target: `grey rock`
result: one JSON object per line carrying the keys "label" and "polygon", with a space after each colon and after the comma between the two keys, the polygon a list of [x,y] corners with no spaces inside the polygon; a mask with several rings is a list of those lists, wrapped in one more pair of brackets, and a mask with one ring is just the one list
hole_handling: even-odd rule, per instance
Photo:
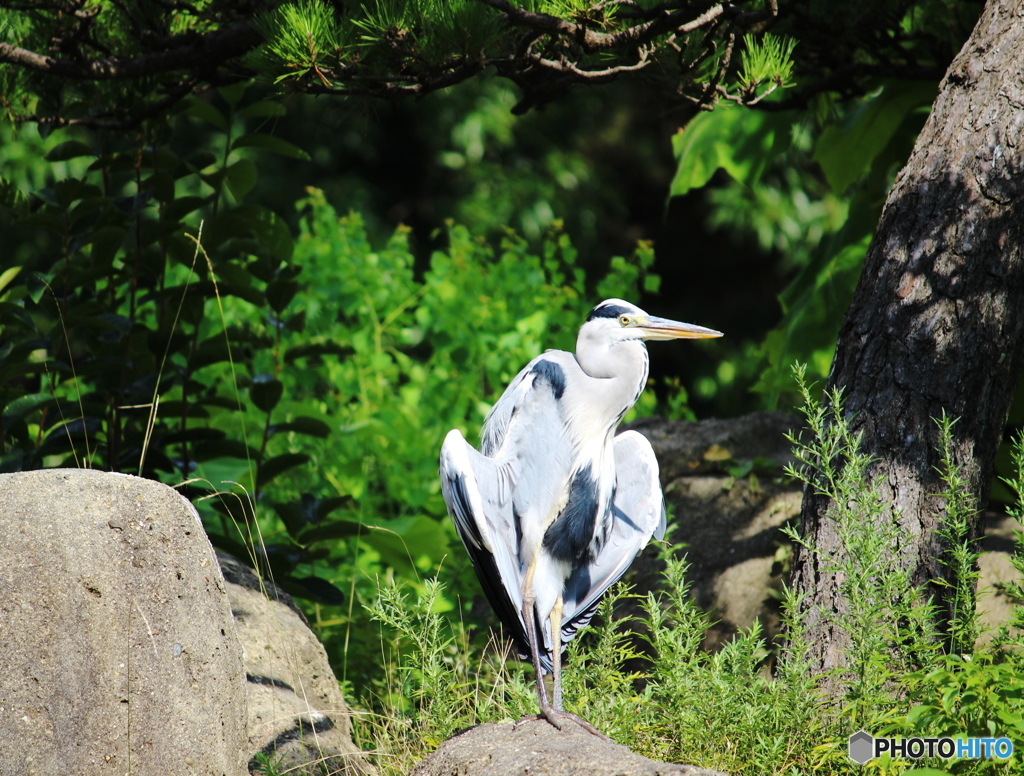
{"label": "grey rock", "polygon": [[736,418],[683,421],[648,418],[639,420],[625,426],[641,432],[650,440],[660,463],[662,482],[667,483],[681,477],[724,471],[723,460],[717,453],[717,448],[730,452],[732,460],[751,460],[760,458],[774,462],[779,468],[792,461],[791,446],[784,434],[799,429],[799,421],[795,416],[780,412],[758,412]]}
{"label": "grey rock", "polygon": [[310,629],[301,612],[289,596],[271,581],[259,577],[249,568],[227,554],[217,553],[227,583],[226,588],[243,652],[248,691],[249,767],[251,772],[257,770],[255,755],[261,752],[270,757],[280,771],[299,776],[304,774],[366,776],[376,772],[351,740],[350,712],[328,662],[325,650]]}
{"label": "grey rock", "polygon": [[134,477],[86,470],[48,470],[0,476],[0,772],[6,776],[29,774],[196,774],[202,776],[240,776],[246,772],[245,684],[242,657],[219,566],[193,507],[168,486]]}
{"label": "grey rock", "polygon": [[718,772],[694,767],[657,762],[632,752],[626,747],[598,739],[581,728],[568,727],[562,732],[546,721],[530,719],[525,721],[478,725],[449,739],[437,751],[414,766],[412,776],[723,776]]}
{"label": "grey rock", "polygon": [[992,640],[999,628],[1013,621],[1017,603],[1006,591],[1011,584],[1024,584],[1024,575],[1013,565],[1012,558],[1016,548],[1017,536],[1024,530],[1018,521],[1006,515],[988,513],[982,516],[979,528],[982,535],[978,548],[981,552],[979,559],[979,576],[977,584],[977,608],[982,631],[979,636],[979,643],[984,644]]}
{"label": "grey rock", "polygon": [[[802,489],[783,475],[784,466],[793,461],[787,434],[799,431],[799,419],[785,413],[765,412],[729,419],[714,419],[692,422],[645,419],[631,425],[650,440],[659,459],[666,501],[673,507],[675,530],[666,538],[685,553],[690,564],[689,580],[699,606],[711,612],[716,624],[706,633],[705,646],[713,649],[757,620],[770,638],[780,631],[777,594],[786,570],[785,549],[790,541],[782,534],[782,527],[798,519]],[[641,588],[657,587],[655,571],[642,563],[636,574]]]}

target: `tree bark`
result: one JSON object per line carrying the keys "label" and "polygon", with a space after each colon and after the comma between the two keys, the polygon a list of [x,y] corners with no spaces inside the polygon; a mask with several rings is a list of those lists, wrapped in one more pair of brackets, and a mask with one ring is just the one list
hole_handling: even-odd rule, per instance
{"label": "tree bark", "polygon": [[[934,420],[944,412],[959,419],[954,428],[954,458],[964,469],[972,495],[983,505],[1020,366],[1024,328],[1024,209],[1020,206],[1024,179],[1024,73],[1024,4],[1019,0],[989,0],[969,40],[954,60],[940,86],[939,95],[911,155],[888,196],[851,305],[841,329],[828,386],[844,391],[846,416],[863,435],[863,449],[875,459],[871,477],[891,506],[884,519],[896,522],[903,542],[892,551],[917,585],[929,585],[941,604],[941,588],[932,583],[950,573],[941,561],[944,547],[938,532],[944,512],[938,474],[937,427]],[[844,610],[837,582],[813,552],[801,550],[795,559],[794,584],[805,596],[805,618],[815,668],[823,671],[846,667],[847,635],[836,628],[827,613]],[[806,490],[802,508],[803,539],[826,553],[842,552],[834,525],[826,517],[829,501]]]}

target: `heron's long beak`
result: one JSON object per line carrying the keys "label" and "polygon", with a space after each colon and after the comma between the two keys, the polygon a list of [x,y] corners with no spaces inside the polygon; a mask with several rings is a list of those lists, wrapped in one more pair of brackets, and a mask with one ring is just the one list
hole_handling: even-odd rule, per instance
{"label": "heron's long beak", "polygon": [[643,339],[652,340],[692,339],[715,338],[723,336],[721,332],[712,329],[653,316],[649,316],[637,325],[643,333]]}

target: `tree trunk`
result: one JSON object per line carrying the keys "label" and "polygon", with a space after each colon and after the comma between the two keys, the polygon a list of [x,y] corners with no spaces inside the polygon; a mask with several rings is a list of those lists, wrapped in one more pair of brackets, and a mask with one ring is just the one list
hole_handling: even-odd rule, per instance
{"label": "tree trunk", "polygon": [[[871,478],[892,505],[885,519],[897,522],[903,542],[894,551],[919,586],[947,577],[941,537],[935,533],[943,516],[935,418],[945,412],[959,420],[954,427],[954,459],[963,466],[971,492],[983,505],[1020,366],[1024,320],[1024,210],[1019,203],[1024,185],[1024,73],[1024,9],[1020,0],[989,0],[972,34],[946,74],[931,113],[909,159],[888,196],[850,308],[843,323],[828,385],[844,391],[846,415],[863,435],[863,449],[876,460]],[[846,666],[847,639],[826,614],[844,609],[836,581],[811,552],[797,551],[793,584],[805,595],[806,621],[814,664],[822,671]],[[802,505],[803,539],[829,554],[841,551],[834,525],[824,517],[830,503],[807,490]]]}

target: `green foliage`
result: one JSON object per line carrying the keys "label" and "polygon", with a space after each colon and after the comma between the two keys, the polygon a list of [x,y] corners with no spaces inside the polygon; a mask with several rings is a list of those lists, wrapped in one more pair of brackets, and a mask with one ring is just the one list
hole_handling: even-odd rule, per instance
{"label": "green foliage", "polygon": [[[1024,651],[1006,646],[1017,639],[1006,632],[987,646],[977,646],[978,624],[974,604],[977,552],[967,527],[977,508],[967,495],[966,480],[952,453],[954,420],[944,416],[938,419],[940,464],[945,514],[939,532],[946,542],[945,563],[953,568],[954,583],[931,580],[949,589],[943,607],[927,602],[926,590],[913,588],[892,547],[899,547],[876,486],[867,485],[871,460],[860,451],[858,438],[851,433],[838,392],[826,396],[824,405],[814,402],[804,381],[804,370],[796,369],[799,390],[805,398],[809,438],[794,440],[794,454],[803,467],[791,473],[836,505],[824,517],[831,522],[844,547],[838,561],[804,542],[820,566],[832,571],[842,597],[834,612],[822,612],[846,638],[839,677],[846,689],[840,706],[832,709],[843,732],[831,753],[823,746],[824,761],[836,767],[845,764],[845,736],[861,727],[876,735],[919,736],[1007,736],[1021,742],[1024,701]],[[785,608],[791,641],[784,655],[801,664],[801,604],[790,593]],[[935,761],[915,761],[918,766],[940,765],[957,773],[991,773],[992,761]],[[939,610],[944,613],[946,646],[929,623]],[[901,772],[909,763],[887,760],[872,764],[885,772]],[[946,773],[925,767],[912,773]],[[794,541],[804,543],[794,532],[789,532]]]}
{"label": "green foliage", "polygon": [[1019,652],[995,649],[974,654],[947,654],[927,668],[909,675],[905,680],[915,704],[901,721],[898,729],[905,734],[928,736],[947,736],[1008,737],[1017,745],[1024,740],[1024,664]]}
{"label": "green foliage", "polygon": [[[382,0],[345,4],[314,0],[286,3],[237,0],[166,7],[143,0],[95,3],[87,10],[71,15],[60,0],[45,0],[29,5],[0,8],[0,62],[0,101],[10,116],[61,125],[84,122],[95,127],[130,129],[189,95],[200,94],[208,84],[225,85],[258,77],[292,92],[396,98],[418,96],[469,80],[487,69],[515,83],[524,95],[523,110],[579,84],[597,83],[646,69],[677,70],[675,87],[697,103],[717,99],[717,93],[700,81],[728,69],[733,48],[717,45],[724,33],[721,22],[684,2],[609,4],[560,0],[512,3],[505,9],[477,0]],[[771,14],[753,0],[737,4],[749,12],[731,17],[727,26],[731,35],[757,30]],[[551,13],[561,17],[561,24],[552,24]],[[164,57],[150,56],[157,48]]]}
{"label": "green foliage", "polygon": [[532,711],[535,695],[524,676],[524,666],[513,661],[506,662],[507,653],[498,652],[496,642],[489,642],[483,650],[473,651],[467,631],[460,621],[442,618],[438,613],[445,597],[442,585],[435,580],[424,585],[417,594],[394,582],[381,583],[377,597],[368,604],[368,612],[380,626],[378,649],[382,649],[383,672],[370,683],[361,683],[361,699],[373,712],[354,718],[353,735],[358,746],[376,753],[384,773],[407,774],[413,764],[459,730],[485,720],[516,719]]}
{"label": "green foliage", "polygon": [[814,555],[817,566],[834,577],[840,603],[834,611],[819,611],[845,640],[848,664],[841,667],[837,679],[844,687],[854,726],[863,727],[890,701],[892,678],[908,673],[927,660],[935,648],[930,606],[912,583],[910,571],[899,555],[899,523],[890,513],[890,505],[871,482],[870,474],[874,461],[860,449],[860,435],[855,435],[844,418],[841,393],[834,390],[819,404],[813,401],[801,366],[794,369],[799,389],[805,400],[805,416],[810,437],[809,442],[797,436],[790,437],[799,466],[789,466],[788,473],[831,504],[824,518],[838,538],[838,547],[830,552],[809,544],[793,527],[786,530],[788,537]]}
{"label": "green foliage", "polygon": [[[240,553],[236,538],[272,480],[309,459],[282,443],[328,433],[320,419],[299,413],[281,417],[281,358],[263,356],[281,343],[285,331],[302,330],[302,315],[288,309],[297,288],[291,231],[277,213],[243,200],[257,178],[250,148],[301,157],[303,152],[276,137],[244,130],[246,121],[275,113],[278,106],[256,102],[241,108],[242,90],[228,87],[217,102],[191,101],[180,120],[207,124],[220,134],[219,152],[180,149],[157,129],[109,152],[98,149],[85,134],[65,141],[9,138],[8,149],[35,148],[52,160],[54,177],[44,185],[30,177],[31,152],[9,168],[13,184],[29,184],[30,210],[9,203],[3,215],[14,238],[0,322],[4,347],[0,353],[0,465],[5,470],[74,465],[137,473],[176,484],[190,479],[194,496],[218,490],[229,479],[250,496],[207,502],[224,520],[208,522],[229,548]],[[322,585],[298,587],[298,592],[329,600],[338,596]]]}
{"label": "green foliage", "polygon": [[[416,97],[470,80],[486,69],[516,84],[522,95],[517,107],[522,112],[563,95],[572,87],[647,74],[646,83],[661,86],[661,98],[683,108],[708,108],[725,99],[753,106],[791,80],[793,70],[801,72],[803,99],[826,88],[862,94],[862,76],[922,74],[936,81],[976,15],[976,5],[941,0],[877,1],[837,9],[819,0],[794,6],[745,0],[723,8],[684,0],[613,2],[586,0],[528,0],[500,4],[478,0],[379,0],[348,4],[315,0],[286,3],[240,0],[173,5],[140,0],[101,1],[69,13],[65,0],[38,0],[32,3],[6,3],[0,10],[0,102],[9,116],[63,127],[72,123],[123,130],[132,129],[189,96],[258,76],[289,91],[349,96]],[[768,27],[786,34],[776,37],[764,33]]]}
{"label": "green foliage", "polygon": [[[537,254],[510,230],[497,246],[471,235],[465,227],[449,224],[445,249],[432,252],[428,268],[418,277],[406,230],[398,230],[383,247],[374,248],[358,215],[339,217],[315,189],[300,206],[302,215],[294,256],[303,268],[304,332],[285,335],[298,343],[287,351],[301,358],[303,343],[345,343],[343,357],[305,359],[306,369],[286,370],[283,407],[295,412],[312,405],[333,431],[322,439],[304,441],[301,450],[310,460],[290,474],[290,502],[301,494],[349,498],[336,514],[288,529],[288,536],[302,546],[318,541],[323,553],[318,572],[353,597],[347,612],[323,613],[316,627],[345,665],[364,665],[373,659],[373,644],[364,638],[353,639],[351,628],[364,629],[359,603],[369,602],[375,589],[370,581],[389,568],[407,581],[421,578],[458,544],[447,518],[437,475],[437,452],[447,431],[457,426],[470,438],[476,435],[493,400],[523,365],[548,346],[572,350],[581,316],[590,303],[572,245],[563,233],[551,229]],[[651,250],[641,245],[634,257],[615,260],[598,287],[609,294],[635,296],[637,285],[650,281]],[[458,547],[460,585],[472,585],[470,568]],[[654,409],[654,395],[647,395],[633,412],[648,413]],[[264,541],[277,541],[281,531],[268,524],[263,531]]]}
{"label": "green foliage", "polygon": [[942,563],[949,568],[949,580],[936,580],[936,584],[946,589],[945,604],[948,608],[948,649],[954,654],[967,655],[972,651],[979,634],[976,612],[976,587],[979,577],[978,560],[980,553],[972,536],[973,527],[977,524],[977,506],[969,496],[970,487],[953,457],[953,428],[956,421],[944,413],[936,422],[939,427],[940,475],[945,486],[942,496],[945,503],[945,517],[939,532],[945,542],[946,548]]}
{"label": "green foliage", "polygon": [[[1013,476],[1002,480],[1014,494],[1014,500],[1009,509],[1009,514],[1019,522],[1024,521],[1024,437],[1018,433],[1011,450]],[[1013,620],[1000,633],[1000,642],[1006,642],[1018,639],[1024,632],[1024,585],[1019,581],[1013,581],[1007,584],[1005,592],[1015,604]],[[1015,551],[1011,557],[1012,565],[1019,574],[1024,578],[1024,531],[1016,534]],[[1015,632],[1017,637],[1011,637],[1011,632]]]}
{"label": "green foliage", "polygon": [[787,113],[753,112],[729,105],[723,105],[712,112],[698,114],[685,127],[673,137],[673,150],[677,163],[677,168],[669,190],[669,196],[681,196],[708,184],[717,170],[722,169],[733,179],[748,186],[756,186],[769,163],[788,145],[794,115]]}
{"label": "green foliage", "polygon": [[[317,0],[305,0],[266,11],[256,22],[265,40],[246,60],[264,77],[292,88],[316,92],[413,94],[455,83],[492,65],[503,77],[511,77],[519,68],[548,69],[565,79],[585,83],[591,71],[601,77],[641,69],[659,57],[667,68],[673,59],[684,68],[679,88],[687,88],[694,76],[705,77],[709,67],[722,61],[723,53],[708,44],[716,29],[696,36],[690,28],[681,47],[675,43],[671,24],[659,31],[651,22],[667,20],[656,3],[605,4],[570,0],[512,3],[508,14],[477,0],[382,0],[342,8]],[[791,46],[774,40],[761,45],[750,36],[744,61],[745,87],[753,94],[762,80],[771,79],[776,87],[789,79]],[[508,34],[517,27],[530,34],[530,46],[522,46],[520,36]],[[756,10],[737,23],[748,28],[760,15]],[[583,34],[600,36],[600,43],[579,43]],[[711,23],[710,17],[693,25],[697,30]],[[673,56],[659,56],[669,46]],[[551,19],[565,20],[562,25],[551,25]]]}
{"label": "green foliage", "polygon": [[[755,238],[784,290],[779,296],[780,321],[757,341],[729,343],[728,361],[735,365],[741,383],[749,381],[771,407],[791,398],[790,366],[795,360],[807,364],[815,376],[827,375],[843,313],[847,310],[890,183],[907,156],[935,95],[935,79],[921,78],[919,68],[931,61],[941,73],[948,61],[940,51],[956,52],[972,23],[975,9],[941,0],[918,8],[881,2],[839,7],[832,3],[811,2],[796,15],[781,14],[777,31],[788,37],[765,36],[757,42],[745,41],[739,84],[772,84],[774,75],[793,81],[796,93],[808,85],[805,61],[845,63],[842,67],[880,72],[870,64],[871,47],[857,49],[873,25],[899,27],[900,33],[889,40],[902,52],[883,55],[882,62],[906,53],[918,75],[866,76],[860,83],[864,95],[842,100],[825,91],[790,110],[779,109],[794,102],[777,93],[768,97],[765,112],[717,110],[695,117],[672,143],[678,164],[670,193],[675,197],[704,188],[709,225],[730,234],[745,247],[749,238]],[[775,67],[775,60],[795,59],[795,71]]]}
{"label": "green foliage", "polygon": [[[830,186],[839,195],[845,194],[852,185],[870,175],[876,164],[881,164],[881,183],[886,184],[891,178],[891,165],[903,162],[892,145],[898,133],[909,118],[915,115],[926,116],[936,94],[935,84],[912,81],[884,82],[875,93],[862,100],[838,123],[830,123],[823,128],[817,141],[813,158],[820,166]],[[914,135],[920,126],[914,122]]]}
{"label": "green foliage", "polygon": [[[818,101],[819,119],[803,111],[770,111],[762,113],[718,108],[713,113],[698,115],[672,142],[678,165],[670,193],[674,197],[708,185],[709,223],[716,228],[755,236],[763,251],[780,253],[778,268],[792,277],[779,297],[782,320],[757,346],[754,356],[760,361],[760,376],[755,386],[773,407],[790,388],[789,369],[794,360],[809,364],[815,375],[827,375],[843,311],[847,309],[888,189],[900,165],[904,162],[936,92],[931,82],[887,80],[867,96],[843,108],[822,98]],[[717,169],[729,176],[709,186]]]}

